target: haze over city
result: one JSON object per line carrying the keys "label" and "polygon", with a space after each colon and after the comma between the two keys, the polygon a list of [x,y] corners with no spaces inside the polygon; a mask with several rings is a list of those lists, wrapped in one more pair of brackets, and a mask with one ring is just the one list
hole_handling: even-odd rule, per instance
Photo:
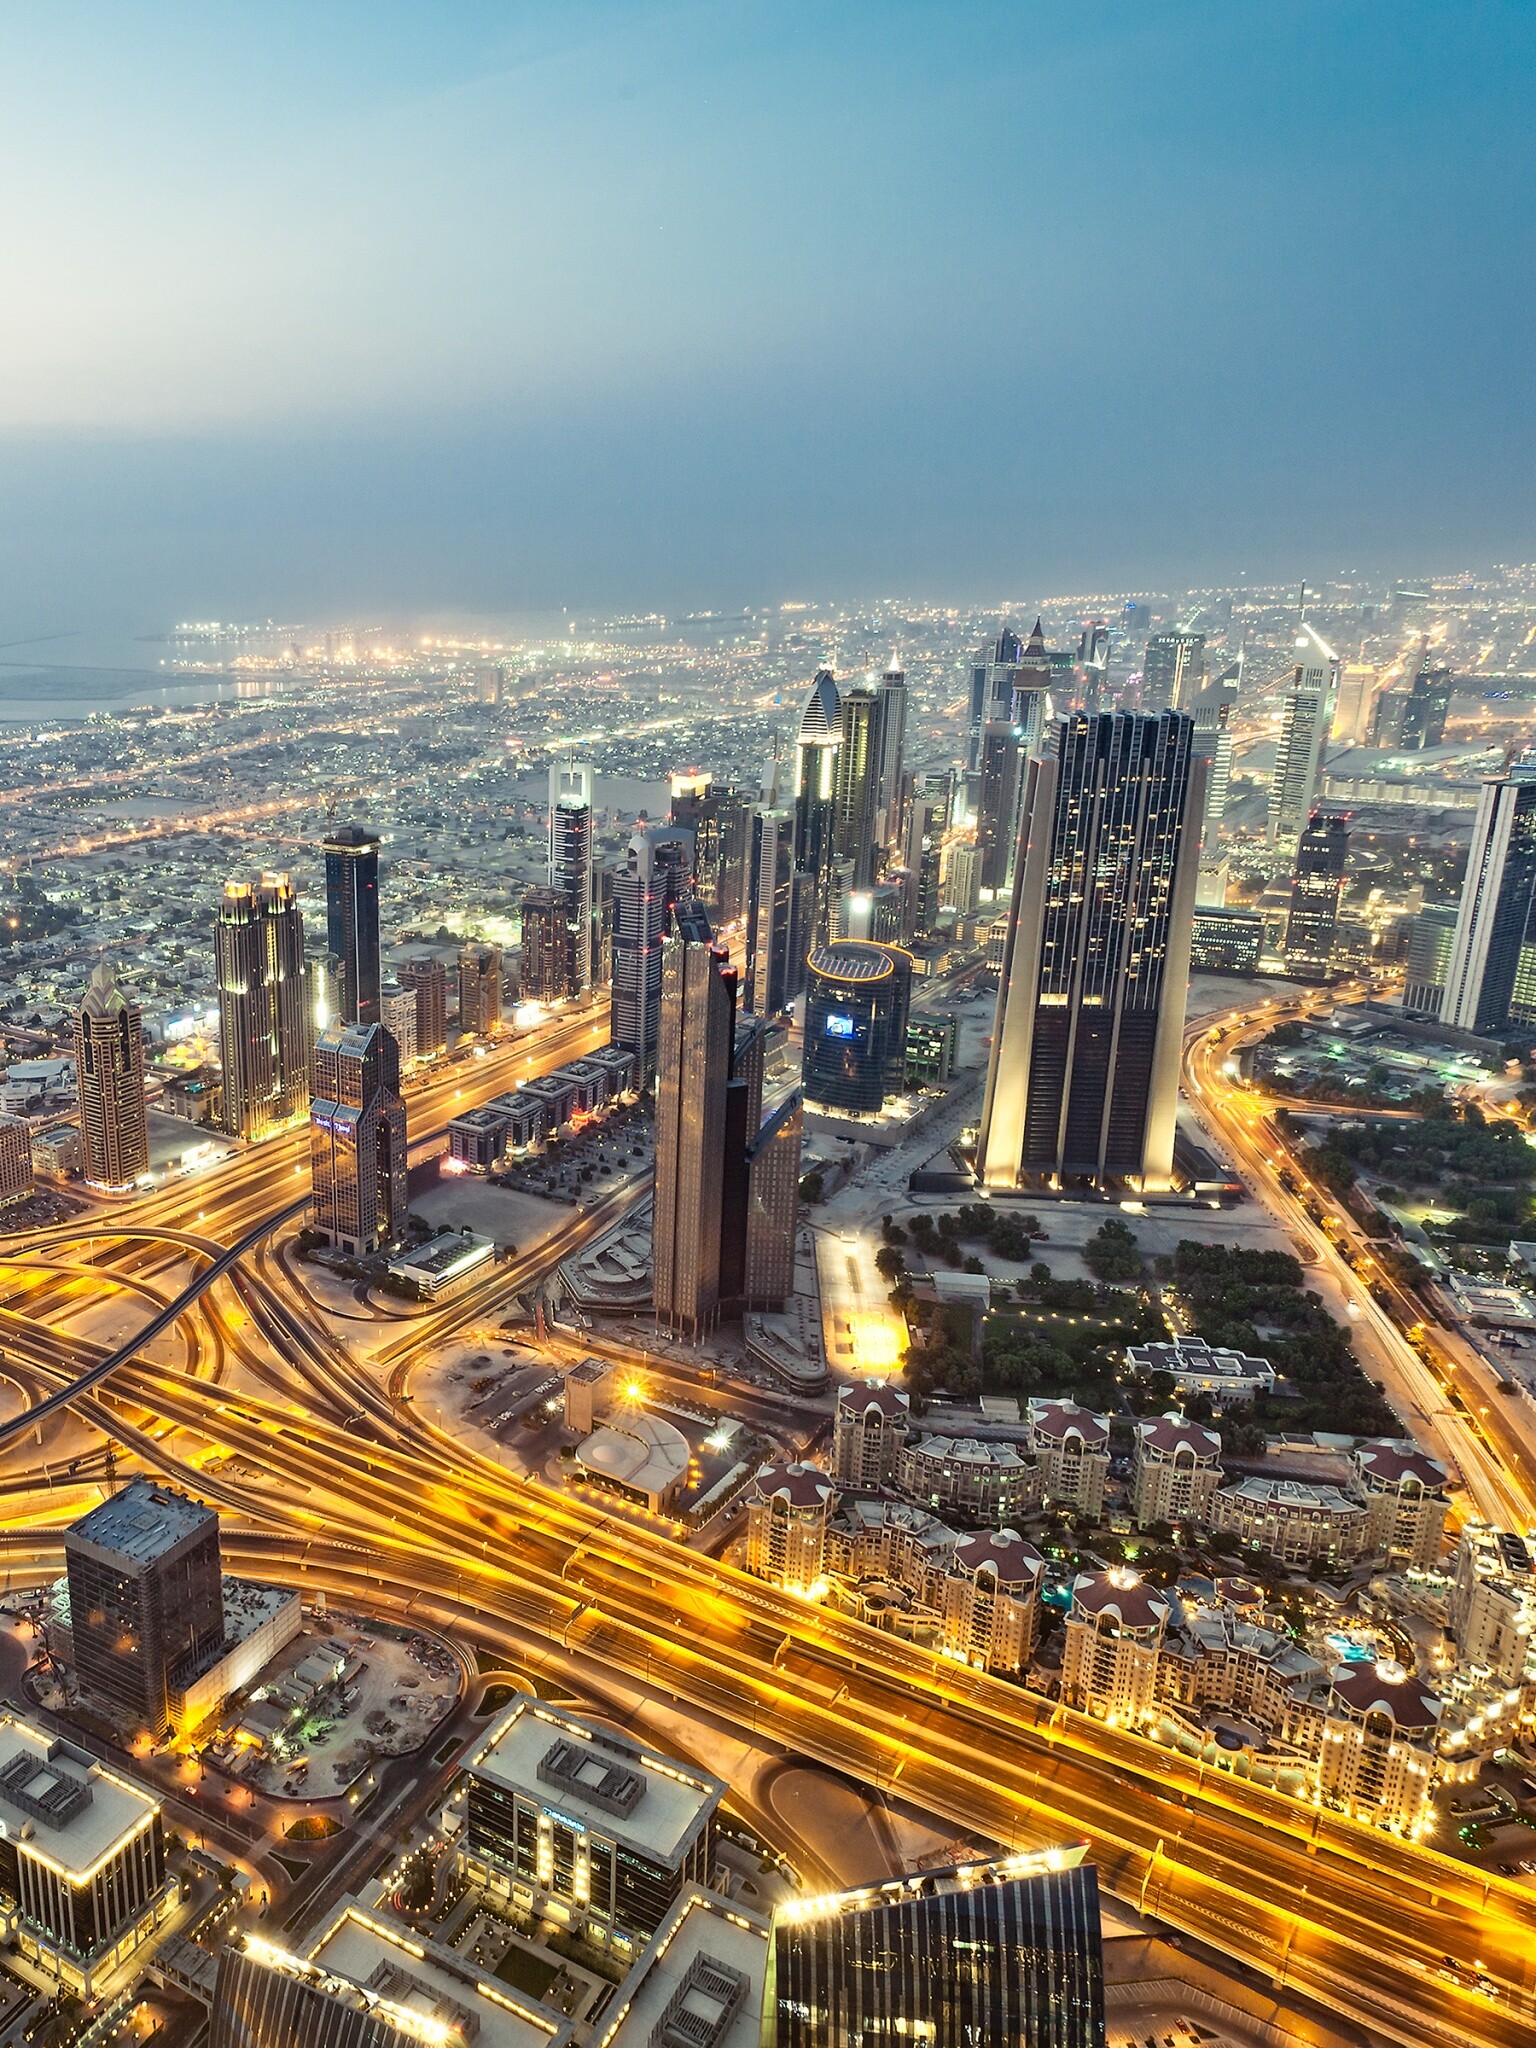
{"label": "haze over city", "polygon": [[112,8],[0,9],[6,306],[0,360],[0,2048],[1527,2048],[1536,2034],[1536,486],[1530,397],[1532,12],[1514,4],[1027,4],[598,0]]}

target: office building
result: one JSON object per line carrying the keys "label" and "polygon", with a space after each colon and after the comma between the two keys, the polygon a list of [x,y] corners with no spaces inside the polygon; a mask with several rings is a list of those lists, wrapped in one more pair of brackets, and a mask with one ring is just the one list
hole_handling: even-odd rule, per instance
{"label": "office building", "polygon": [[140,1010],[119,987],[111,964],[103,959],[93,971],[89,988],[75,1016],[75,1053],[85,1177],[92,1184],[111,1189],[127,1188],[149,1172],[143,1036]]}
{"label": "office building", "polygon": [[1206,635],[1180,627],[1153,635],[1148,641],[1144,657],[1140,709],[1153,714],[1167,710],[1189,710],[1205,683]]}
{"label": "office building", "polygon": [[1452,904],[1425,904],[1414,918],[1410,933],[1402,1005],[1407,1014],[1432,1019],[1440,1014],[1454,944],[1459,906]]}
{"label": "office building", "polygon": [[866,686],[854,686],[841,699],[842,738],[837,752],[833,859],[848,866],[850,885],[858,891],[869,888],[875,877],[876,848],[879,843],[881,774],[884,754],[881,720],[885,702],[884,695]]}
{"label": "office building", "polygon": [[715,852],[712,894],[701,885],[700,893],[719,929],[734,924],[748,915],[754,840],[753,828],[758,808],[750,795],[743,791],[728,789],[712,791],[715,819]]}
{"label": "office building", "polygon": [[1018,732],[1021,752],[1026,755],[1036,751],[1043,741],[1051,706],[1050,691],[1058,676],[1059,662],[1045,647],[1041,620],[1037,618],[1031,633],[1021,652],[1012,680],[1011,706],[1006,716]]}
{"label": "office building", "polygon": [[1126,1365],[1135,1373],[1147,1375],[1166,1374],[1177,1397],[1184,1402],[1197,1395],[1207,1397],[1218,1414],[1232,1407],[1251,1406],[1258,1395],[1273,1392],[1278,1376],[1268,1359],[1226,1347],[1213,1347],[1198,1337],[1180,1334],[1168,1341],[1126,1346]]}
{"label": "office building", "polygon": [[989,722],[983,731],[980,750],[976,832],[976,850],[979,858],[978,889],[991,897],[1001,894],[1011,882],[1017,839],[1017,817],[1022,757],[1020,732],[1011,723]]}
{"label": "office building", "polygon": [[934,935],[942,901],[941,878],[944,838],[948,825],[951,796],[948,777],[924,776],[913,789],[908,814],[903,867],[908,878],[905,893],[903,943]]}
{"label": "office building", "polygon": [[806,936],[820,940],[828,931],[836,861],[839,767],[843,733],[842,700],[830,671],[820,669],[813,680],[797,734],[794,793],[796,869],[805,877],[808,896]]}
{"label": "office building", "polygon": [[625,867],[614,879],[614,913],[611,1003],[611,1041],[634,1054],[643,1079],[654,1075],[659,1030],[663,942],[670,927],[674,907],[685,895],[692,851],[687,834],[668,826],[637,829],[630,838]]}
{"label": "office building", "polygon": [[399,1051],[380,1023],[366,1027],[339,1021],[322,1034],[314,1051],[314,1093],[310,1113],[313,1229],[351,1256],[368,1255],[404,1236],[408,1213],[406,1109],[399,1093]]}
{"label": "office building", "polygon": [[426,1059],[437,1058],[447,1047],[447,971],[443,961],[433,956],[419,956],[406,961],[399,970],[399,982],[414,993],[416,1001],[415,1038],[417,1056]]}
{"label": "office building", "polygon": [[228,881],[219,906],[215,932],[224,1129],[232,1135],[254,1141],[294,1121],[307,1108],[312,1037],[307,1000],[303,924],[297,898],[286,875],[265,874],[257,885]]}
{"label": "office building", "polygon": [[727,1130],[727,1092],[731,1081],[735,1012],[735,975],[724,952],[714,946],[701,906],[680,907],[676,932],[663,943],[659,1051],[657,1067],[655,1177],[653,1208],[653,1301],[657,1315],[682,1334],[697,1336],[714,1327],[720,1308],[721,1230]]}
{"label": "office building", "polygon": [[1536,891],[1536,769],[1518,768],[1483,783],[1439,1014],[1442,1022],[1468,1032],[1498,1035],[1509,1029],[1516,977]]}
{"label": "office building", "polygon": [[875,884],[867,889],[847,892],[838,900],[835,937],[898,945],[902,944],[905,911],[903,890],[894,880]]}
{"label": "office building", "polygon": [[1018,635],[1006,626],[991,647],[979,651],[972,666],[968,729],[968,767],[975,770],[979,765],[981,737],[988,722],[1011,723],[1014,690],[1024,650]]}
{"label": "office building", "polygon": [[0,1915],[22,1962],[79,1999],[93,1999],[179,1907],[181,1887],[166,1873],[161,1807],[148,1789],[8,1706],[0,1710]]}
{"label": "office building", "polygon": [[1343,889],[1348,845],[1347,819],[1339,815],[1314,812],[1299,840],[1293,871],[1290,905],[1283,950],[1288,972],[1301,978],[1319,981],[1327,980],[1332,969],[1339,904]]}
{"label": "office building", "polygon": [[816,948],[809,957],[806,994],[803,1077],[806,1101],[815,1107],[850,1114],[877,1114],[886,1100],[903,1093],[912,957],[901,948],[846,940]]}
{"label": "office building", "polygon": [[800,942],[800,912],[809,895],[797,884],[794,813],[787,809],[768,809],[756,813],[752,821],[753,847],[750,876],[749,920],[745,996],[747,1010],[771,1018],[786,1009],[803,987],[803,947]]}
{"label": "office building", "polygon": [[1297,657],[1282,711],[1282,721],[1269,797],[1267,834],[1271,842],[1298,839],[1315,805],[1326,738],[1332,724],[1340,667],[1339,658],[1309,624],[1301,625],[1296,642]]}
{"label": "office building", "polygon": [[458,1002],[461,1034],[485,1037],[497,1035],[502,1028],[503,980],[501,953],[495,946],[472,942],[461,948],[458,963]]}
{"label": "office building", "polygon": [[794,1291],[795,1241],[798,1219],[803,1113],[802,1090],[791,1089],[764,1118],[748,1145],[746,1164],[747,1213],[740,1307],[747,1312],[781,1312]]}
{"label": "office building", "polygon": [[719,1780],[651,1752],[608,1730],[523,1694],[516,1696],[472,1753],[443,1817],[445,1830],[455,1842],[459,1869],[469,1883],[541,1913],[552,1903],[574,1931],[622,1956],[632,1956],[653,1936],[688,1886],[707,1886],[712,1867],[715,1818],[725,1788]]}
{"label": "office building", "polygon": [[327,948],[337,963],[337,999],[334,1018],[366,1027],[380,1023],[381,957],[380,953],[379,838],[361,827],[341,827],[329,833],[323,843],[326,877],[327,919]]}
{"label": "office building", "polygon": [[1229,724],[1236,701],[1236,690],[1220,681],[1200,693],[1189,707],[1194,724],[1194,753],[1206,762],[1206,797],[1202,825],[1202,844],[1209,857],[1215,847],[1229,795],[1233,757],[1233,739]]}
{"label": "office building", "polygon": [[1373,734],[1378,686],[1377,670],[1369,664],[1347,663],[1342,667],[1330,737],[1335,744],[1345,747],[1368,745]]}
{"label": "office building", "polygon": [[880,747],[876,831],[877,844],[889,852],[899,852],[903,837],[904,750],[907,696],[905,673],[897,666],[894,655],[879,683],[880,708],[879,713]]}
{"label": "office building", "polygon": [[1398,743],[1405,750],[1420,751],[1444,744],[1446,725],[1454,689],[1454,674],[1448,667],[1432,666],[1426,653],[1405,700]]}
{"label": "office building", "polygon": [[593,770],[572,761],[551,763],[549,791],[549,886],[564,893],[576,959],[579,992],[602,985],[604,960],[601,927],[601,902],[594,852]]}
{"label": "office building", "polygon": [[1009,932],[1004,951],[978,1152],[978,1172],[987,1186],[1008,1187],[1036,1175],[1055,1185],[1078,1178],[1152,1188],[1169,1186],[1199,843],[1195,827],[1204,801],[1204,765],[1193,758],[1191,720],[1170,711],[1153,718],[1125,713],[1071,716],[1058,725],[1051,747],[1028,761]]}
{"label": "office building", "polygon": [[24,1118],[0,1114],[0,1206],[5,1206],[31,1195],[34,1187],[34,1173],[30,1127]]}
{"label": "office building", "polygon": [[394,1039],[402,1066],[420,1057],[416,1036],[417,1016],[417,992],[396,982],[387,981],[381,985],[381,1018],[385,1031]]}
{"label": "office building", "polygon": [[136,1479],[66,1529],[64,1542],[75,1671],[82,1705],[127,1732],[160,1738],[171,1724],[170,1699],[178,1678],[205,1653],[223,1642],[225,1630],[217,1514],[203,1504],[145,1479]]}
{"label": "office building", "polygon": [[1190,966],[1192,971],[1254,975],[1259,972],[1264,938],[1264,921],[1260,912],[1237,909],[1196,907],[1191,914]]}
{"label": "office building", "polygon": [[580,992],[579,931],[570,921],[569,900],[564,890],[541,885],[525,892],[521,900],[521,940],[520,995],[523,1001],[549,1003],[571,998]]}
{"label": "office building", "polygon": [[988,1863],[929,1870],[838,1896],[790,1903],[775,1914],[763,2036],[778,2048],[812,2048],[909,2040],[943,2048],[1103,2048],[1105,2033],[1101,1934],[1096,1874],[1078,1845]]}

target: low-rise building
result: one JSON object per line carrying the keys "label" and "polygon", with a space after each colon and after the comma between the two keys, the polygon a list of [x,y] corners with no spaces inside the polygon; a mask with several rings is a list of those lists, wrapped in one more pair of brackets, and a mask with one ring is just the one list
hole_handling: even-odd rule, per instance
{"label": "low-rise building", "polygon": [[453,1117],[448,1126],[449,1158],[455,1168],[462,1171],[485,1172],[492,1170],[507,1149],[510,1118],[493,1104],[486,1104]]}
{"label": "low-rise building", "polygon": [[1209,1523],[1214,1494],[1221,1477],[1221,1439],[1215,1431],[1171,1413],[1137,1420],[1136,1426],[1131,1511],[1139,1529],[1159,1524]]}
{"label": "low-rise building", "polygon": [[690,1886],[707,1887],[712,1864],[715,1818],[725,1787],[721,1782],[527,1695],[516,1697],[472,1754],[442,1816],[465,1880],[531,1911],[558,1901],[559,1916],[598,1945],[631,1958],[656,1934]]}
{"label": "low-rise building", "polygon": [[1367,1554],[1367,1508],[1338,1487],[1292,1479],[1248,1476],[1216,1488],[1212,1501],[1211,1524],[1216,1532],[1233,1534],[1246,1546],[1267,1551],[1285,1564],[1304,1568],[1318,1562],[1330,1568],[1349,1568]]}
{"label": "low-rise building", "polygon": [[1449,1473],[1444,1465],[1406,1440],[1372,1439],[1356,1447],[1352,1459],[1358,1483],[1365,1496],[1368,1511],[1367,1554],[1422,1568],[1432,1566],[1440,1553],[1446,1516]]}
{"label": "low-rise building", "polygon": [[1171,1341],[1126,1347],[1126,1363],[1133,1370],[1149,1374],[1165,1373],[1172,1379],[1174,1392],[1185,1402],[1197,1395],[1206,1395],[1218,1411],[1251,1404],[1257,1394],[1271,1392],[1278,1377],[1268,1360],[1228,1348],[1212,1347],[1194,1336],[1177,1336]]}
{"label": "low-rise building", "polygon": [[742,1905],[696,1888],[683,1893],[621,1984],[595,2038],[602,2048],[758,2048],[766,1996],[770,1935],[769,1922]]}
{"label": "low-rise building", "polygon": [[666,1515],[674,1505],[687,1479],[691,1455],[687,1437],[674,1425],[636,1404],[610,1410],[609,1417],[575,1451],[575,1461],[583,1481],[645,1509],[651,1515]]}
{"label": "low-rise building", "polygon": [[1034,1446],[1041,1470],[1044,1498],[1049,1504],[1067,1506],[1094,1523],[1102,1517],[1105,1486],[1110,1465],[1109,1420],[1072,1402],[1032,1398],[1028,1404]]}
{"label": "low-rise building", "polygon": [[954,1513],[991,1526],[1026,1516],[1038,1508],[1042,1499],[1040,1466],[1014,1443],[924,1435],[902,1451],[896,1482],[901,1493],[933,1510]]}
{"label": "low-rise building", "polygon": [[400,1253],[388,1261],[389,1276],[420,1300],[437,1301],[460,1291],[486,1272],[495,1259],[495,1242],[487,1237],[446,1229],[423,1243]]}

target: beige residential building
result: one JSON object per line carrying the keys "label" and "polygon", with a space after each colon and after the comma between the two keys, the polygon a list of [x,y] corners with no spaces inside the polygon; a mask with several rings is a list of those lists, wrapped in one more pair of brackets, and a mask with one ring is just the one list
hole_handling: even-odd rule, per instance
{"label": "beige residential building", "polygon": [[1289,1479],[1249,1476],[1215,1489],[1210,1520],[1215,1531],[1236,1535],[1244,1545],[1265,1550],[1288,1565],[1305,1567],[1319,1561],[1332,1568],[1348,1568],[1368,1553],[1366,1507],[1336,1486]]}
{"label": "beige residential building", "polygon": [[1037,1590],[1044,1567],[1040,1553],[1012,1529],[963,1535],[957,1543],[938,1593],[937,1605],[943,1621],[943,1646],[946,1653],[983,1670],[1017,1672],[1027,1665],[1033,1646],[1038,1611]]}
{"label": "beige residential building", "polygon": [[1172,1413],[1137,1421],[1131,1511],[1139,1529],[1159,1524],[1209,1523],[1214,1492],[1220,1480],[1221,1441],[1217,1432]]}
{"label": "beige residential building", "polygon": [[1332,1674],[1329,1713],[1320,1758],[1319,1777],[1322,1794],[1349,1814],[1406,1834],[1424,1833],[1431,1821],[1430,1800],[1436,1780],[1436,1740],[1439,1730],[1440,1702],[1423,1681],[1398,1664],[1382,1661],[1342,1666]]}
{"label": "beige residential building", "polygon": [[834,1426],[833,1469],[839,1483],[864,1487],[895,1485],[911,1429],[910,1398],[902,1389],[886,1382],[839,1388]]}
{"label": "beige residential building", "polygon": [[1041,1471],[1044,1498],[1048,1504],[1069,1506],[1092,1522],[1102,1518],[1105,1486],[1110,1465],[1109,1420],[1071,1402],[1034,1398],[1028,1404],[1034,1444]]}
{"label": "beige residential building", "polygon": [[1460,1666],[1482,1669],[1509,1688],[1523,1685],[1531,1668],[1536,1641],[1536,1574],[1531,1549],[1522,1536],[1482,1523],[1467,1523],[1462,1527],[1448,1607],[1448,1626],[1456,1641]]}
{"label": "beige residential building", "polygon": [[777,1586],[798,1593],[809,1593],[823,1584],[828,1525],[836,1497],[834,1485],[824,1472],[807,1464],[771,1465],[758,1474],[748,1512],[747,1570]]}
{"label": "beige residential building", "polygon": [[1375,1439],[1356,1447],[1352,1461],[1368,1507],[1366,1553],[1413,1566],[1432,1567],[1440,1553],[1446,1516],[1449,1475],[1445,1466],[1407,1441]]}
{"label": "beige residential building", "polygon": [[1073,1585],[1062,1671],[1062,1696],[1068,1705],[1117,1725],[1141,1726],[1152,1718],[1158,1698],[1160,1655],[1174,1602],[1124,1567],[1109,1571],[1079,1574]]}
{"label": "beige residential building", "polygon": [[994,1526],[1029,1514],[1041,1505],[1041,1479],[1038,1464],[1014,1443],[924,1435],[902,1451],[897,1477],[899,1490],[934,1511],[951,1512]]}

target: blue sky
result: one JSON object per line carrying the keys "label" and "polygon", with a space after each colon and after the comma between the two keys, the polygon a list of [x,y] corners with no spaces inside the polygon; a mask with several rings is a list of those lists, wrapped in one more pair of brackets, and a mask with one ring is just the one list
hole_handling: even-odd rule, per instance
{"label": "blue sky", "polygon": [[595,0],[26,5],[0,0],[0,629],[158,625],[171,615],[412,616],[896,592],[966,598],[1373,567],[1398,572],[1536,554],[1536,443],[1531,400],[1534,7],[1463,0],[1066,0],[1056,6],[919,0]]}

